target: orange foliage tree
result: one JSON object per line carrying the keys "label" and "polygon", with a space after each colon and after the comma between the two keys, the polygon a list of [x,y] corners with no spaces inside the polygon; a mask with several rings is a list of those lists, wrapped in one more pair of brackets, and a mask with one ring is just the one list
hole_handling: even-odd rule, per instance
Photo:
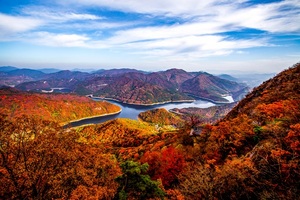
{"label": "orange foliage tree", "polygon": [[59,198],[64,199],[83,197],[85,196],[94,197],[98,199],[111,199],[115,195],[118,185],[114,180],[120,173],[120,169],[115,159],[110,155],[102,154],[102,150],[98,147],[76,142],[78,138],[77,134],[71,130],[66,131],[62,130],[55,123],[38,119],[31,119],[24,116],[21,118],[17,118],[12,122],[7,120],[7,116],[1,115],[0,122],[0,199],[55,199]]}
{"label": "orange foliage tree", "polygon": [[113,104],[104,101],[102,102],[97,102],[85,97],[75,95],[67,94],[37,94],[22,92],[18,91],[13,93],[4,89],[0,90],[0,113],[4,113],[8,114],[11,119],[25,115],[32,117],[33,116],[38,117],[45,120],[50,120],[62,123],[70,122],[69,121],[92,116],[105,114],[112,113],[119,111],[120,109],[119,107]]}

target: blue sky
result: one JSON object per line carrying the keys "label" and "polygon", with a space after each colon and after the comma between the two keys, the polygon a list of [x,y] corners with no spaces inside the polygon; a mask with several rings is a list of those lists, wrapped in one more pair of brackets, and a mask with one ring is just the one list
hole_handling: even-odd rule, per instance
{"label": "blue sky", "polygon": [[46,68],[50,67],[63,69],[84,68],[104,69],[113,68],[133,68],[150,71],[157,71],[172,68],[181,68],[188,71],[206,71],[215,73],[240,71],[245,72],[270,73],[276,73],[300,61],[300,0],[271,1],[225,0],[149,0],[145,1],[137,0],[35,0],[0,0],[0,65],[10,65],[19,67],[38,68]]}

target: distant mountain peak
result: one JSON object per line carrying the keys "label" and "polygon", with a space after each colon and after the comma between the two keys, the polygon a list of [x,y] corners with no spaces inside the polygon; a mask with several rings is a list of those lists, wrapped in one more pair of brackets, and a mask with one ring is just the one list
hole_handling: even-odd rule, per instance
{"label": "distant mountain peak", "polygon": [[40,71],[25,69],[17,69],[8,73],[30,74],[35,75],[28,81],[25,80],[15,87],[23,90],[36,91],[52,91],[52,88],[63,88],[64,90],[73,92],[81,95],[92,94],[103,97],[115,99],[126,103],[143,104],[149,104],[161,102],[167,102],[187,100],[191,100],[194,98],[201,98],[216,102],[227,102],[226,95],[232,95],[235,100],[237,96],[240,96],[246,92],[245,86],[240,84],[219,78],[211,74],[204,72],[186,72],[185,70],[174,68],[164,71],[148,73],[134,69],[122,68],[124,69],[117,69],[103,70],[93,73],[66,70],[62,70],[54,73],[46,74]]}

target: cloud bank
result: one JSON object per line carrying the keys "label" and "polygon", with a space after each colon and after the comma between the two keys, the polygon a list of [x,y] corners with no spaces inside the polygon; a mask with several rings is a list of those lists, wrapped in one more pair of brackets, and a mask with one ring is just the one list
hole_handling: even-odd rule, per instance
{"label": "cloud bank", "polygon": [[0,13],[0,41],[16,41],[43,46],[60,47],[71,47],[126,52],[136,56],[140,56],[144,58],[178,60],[178,59],[194,61],[202,58],[244,53],[254,48],[281,46],[275,40],[283,35],[300,35],[300,2],[296,0],[273,1],[269,3],[256,3],[246,0],[231,1],[227,0],[209,0],[205,1],[193,0],[153,0],[149,1],[131,0],[124,1],[118,0],[114,1],[100,0],[70,0],[60,1],[56,0],[47,6],[43,5],[26,5],[18,8],[17,12]]}

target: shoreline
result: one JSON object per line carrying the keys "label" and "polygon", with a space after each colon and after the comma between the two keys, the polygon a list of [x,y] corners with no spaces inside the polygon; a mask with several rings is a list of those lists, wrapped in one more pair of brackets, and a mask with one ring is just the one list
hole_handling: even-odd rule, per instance
{"label": "shoreline", "polygon": [[178,115],[184,116],[184,114],[179,112],[177,112],[172,109],[171,109],[169,110],[168,111],[168,112]]}
{"label": "shoreline", "polygon": [[121,110],[112,113],[108,113],[99,115],[95,115],[82,118],[75,120],[73,120],[63,124],[62,126],[64,127],[72,123],[81,121],[86,119],[90,119],[94,118],[99,117],[109,116],[118,114],[122,112],[122,109],[119,109]]}
{"label": "shoreline", "polygon": [[160,102],[149,104],[145,104],[129,103],[123,102],[119,100],[111,98],[102,98],[100,97],[88,96],[93,99],[107,100],[114,101],[120,103],[131,105],[138,106],[151,106],[162,105],[170,103],[191,103],[197,101],[195,100],[184,100],[168,101]]}
{"label": "shoreline", "polygon": [[226,104],[233,103],[231,102],[226,99],[227,101],[228,102],[222,101],[217,101],[203,97],[200,97],[195,95],[187,94],[189,95],[200,100],[202,100],[210,102],[216,104]]}

